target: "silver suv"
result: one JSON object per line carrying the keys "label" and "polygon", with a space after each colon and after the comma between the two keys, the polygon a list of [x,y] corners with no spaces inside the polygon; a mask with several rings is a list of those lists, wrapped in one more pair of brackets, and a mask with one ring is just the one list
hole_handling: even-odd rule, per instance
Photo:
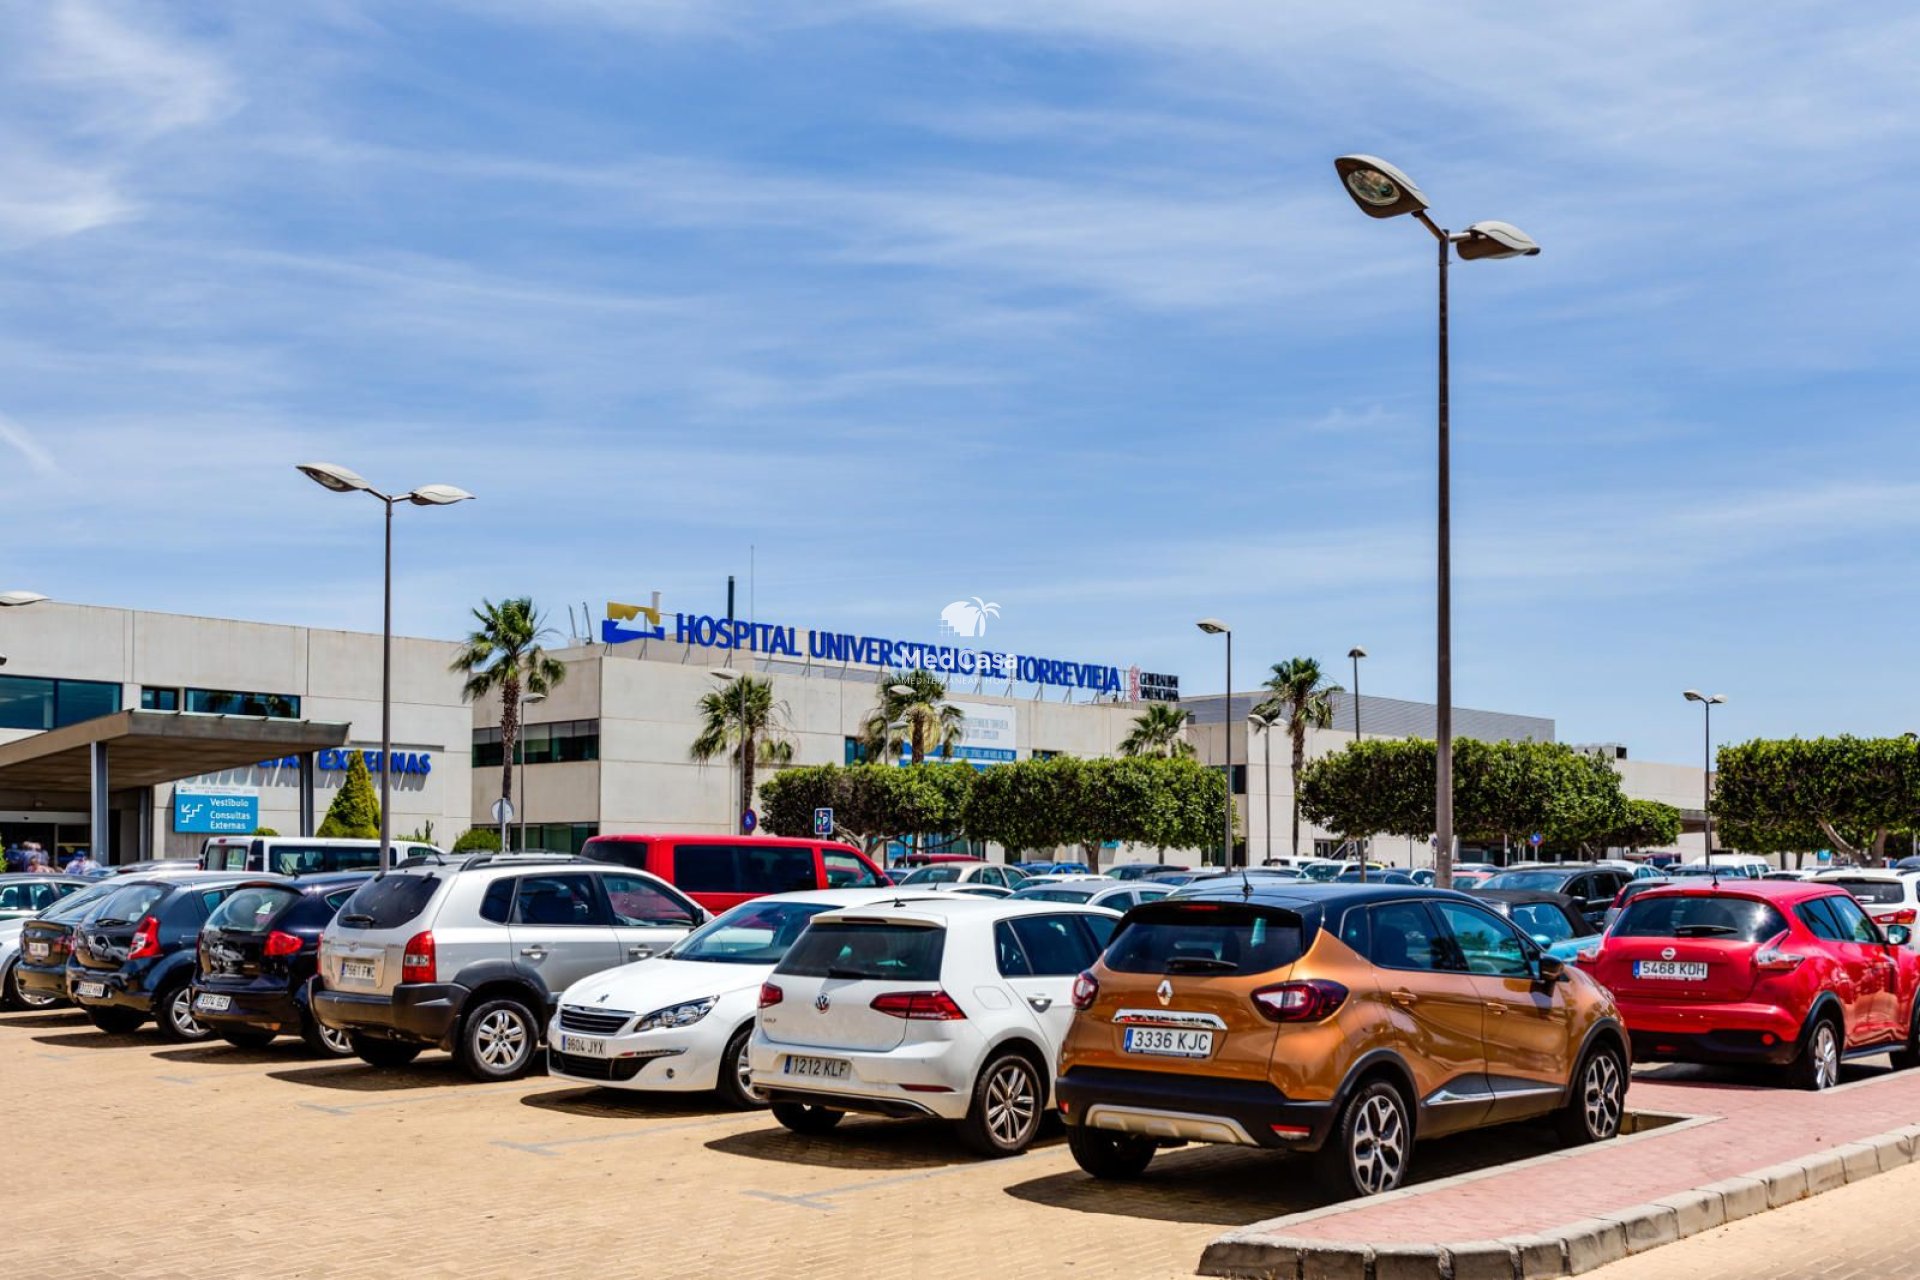
{"label": "silver suv", "polygon": [[662,879],[638,870],[559,855],[480,854],[468,858],[418,858],[365,883],[342,907],[322,935],[312,1008],[321,1025],[346,1033],[356,1055],[373,1066],[403,1066],[427,1047],[445,1048],[477,1080],[507,1080],[529,1068],[563,990],[592,973],[651,957],[709,918],[703,909]]}

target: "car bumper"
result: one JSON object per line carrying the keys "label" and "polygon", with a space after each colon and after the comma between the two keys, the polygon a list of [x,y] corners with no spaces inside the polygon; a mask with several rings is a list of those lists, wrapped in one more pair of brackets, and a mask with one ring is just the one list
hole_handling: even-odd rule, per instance
{"label": "car bumper", "polygon": [[[73,967],[66,972],[67,989],[64,994],[76,1004],[84,1008],[121,1008],[152,1016],[152,993],[141,985],[137,978],[123,970],[102,970]],[[100,994],[88,994],[88,988],[96,989]]]}
{"label": "car bumper", "polygon": [[[772,1042],[757,1030],[750,1044],[749,1055],[753,1083],[771,1102],[791,1101],[900,1118],[929,1116],[949,1120],[963,1119],[971,1106],[974,1067],[981,1056],[974,1041],[954,1038],[904,1044],[886,1051],[860,1051]],[[792,1056],[848,1062],[847,1075],[834,1079],[796,1075],[788,1069]]]}
{"label": "car bumper", "polygon": [[[734,1027],[718,1023],[710,1029],[707,1018],[690,1027],[619,1035],[598,1035],[562,1030],[557,1019],[547,1029],[549,1075],[569,1081],[635,1091],[686,1092],[712,1090],[717,1086],[724,1047]],[[582,1042],[592,1050],[581,1053]]]}
{"label": "car bumper", "polygon": [[459,984],[400,984],[387,994],[358,993],[316,988],[311,998],[313,1012],[320,1024],[335,1030],[365,1033],[423,1044],[450,1047],[454,1029],[470,991]]}
{"label": "car bumper", "polygon": [[1056,1083],[1056,1093],[1067,1123],[1176,1141],[1197,1141],[1299,1151],[1316,1151],[1330,1134],[1337,1113],[1334,1102],[1290,1100],[1270,1083],[1114,1068],[1082,1067],[1072,1069]]}
{"label": "car bumper", "polygon": [[1696,1005],[1640,1000],[1623,1000],[1616,995],[1616,1004],[1630,1037],[1634,1061],[1667,1061],[1709,1063],[1746,1063],[1781,1065],[1794,1060],[1804,1020],[1791,1011],[1771,1004],[1728,1004]]}
{"label": "car bumper", "polygon": [[64,964],[52,966],[30,964],[24,957],[15,967],[17,984],[24,993],[64,1001],[69,998],[66,983]]}
{"label": "car bumper", "polygon": [[[229,986],[194,982],[192,1012],[196,1020],[215,1028],[239,1029],[244,1028],[281,1033],[297,1033],[303,1028],[304,1014],[301,1004],[282,983],[269,986]],[[224,1009],[212,1009],[205,1006],[205,997],[225,997],[228,1002]]]}

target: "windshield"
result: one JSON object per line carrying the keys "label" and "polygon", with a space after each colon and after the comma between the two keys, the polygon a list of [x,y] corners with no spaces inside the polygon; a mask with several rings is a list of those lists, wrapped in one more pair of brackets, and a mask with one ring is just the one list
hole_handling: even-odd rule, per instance
{"label": "windshield", "polygon": [[852,921],[811,924],[786,954],[775,972],[806,977],[900,981],[938,981],[947,930],[941,927]]}
{"label": "windshield", "polygon": [[833,908],[826,904],[788,903],[747,903],[722,914],[689,935],[665,954],[667,958],[687,961],[759,965],[776,965],[786,954],[813,916]]}
{"label": "windshield", "polygon": [[1507,871],[1492,875],[1480,882],[1476,887],[1485,890],[1507,890],[1557,892],[1567,882],[1569,873],[1561,870],[1541,869],[1537,870]]}
{"label": "windshield", "polygon": [[1092,888],[1083,888],[1060,886],[1041,886],[1019,890],[1011,896],[1017,899],[1067,903],[1077,903],[1086,902],[1102,889],[1113,886],[1100,886]]}
{"label": "windshield", "polygon": [[219,928],[242,933],[265,933],[274,919],[287,905],[297,900],[299,895],[287,889],[278,887],[250,887],[237,890],[218,906],[207,921],[207,928]]}
{"label": "windshield", "polygon": [[1691,893],[1683,896],[1641,895],[1632,900],[1622,912],[1610,933],[1613,938],[1694,938],[1758,944],[1786,930],[1786,920],[1771,905],[1746,898],[1703,896]]}
{"label": "windshield", "polygon": [[915,869],[898,883],[904,886],[921,884],[958,882],[961,878],[964,868],[967,864],[935,864]]}
{"label": "windshield", "polygon": [[1250,905],[1168,901],[1137,908],[1111,943],[1103,961],[1111,970],[1130,973],[1203,974],[1237,975],[1266,973],[1294,963],[1303,952],[1303,920],[1292,912]]}
{"label": "windshield", "polygon": [[104,882],[89,887],[62,900],[39,917],[44,920],[64,922],[76,920],[86,915],[106,898],[125,886],[111,882]]}
{"label": "windshield", "polygon": [[142,917],[166,893],[166,887],[156,884],[135,884],[121,887],[101,904],[100,909],[90,918],[96,923],[104,925],[128,924]]}
{"label": "windshield", "polygon": [[1877,905],[1898,904],[1905,901],[1905,884],[1901,882],[1854,877],[1823,877],[1821,882],[1837,884],[1845,888],[1860,902]]}

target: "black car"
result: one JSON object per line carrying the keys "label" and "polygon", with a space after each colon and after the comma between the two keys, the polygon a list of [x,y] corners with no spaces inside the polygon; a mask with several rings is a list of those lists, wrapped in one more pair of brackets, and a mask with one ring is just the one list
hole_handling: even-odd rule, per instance
{"label": "black car", "polygon": [[128,1033],[152,1017],[165,1037],[181,1042],[205,1040],[213,1031],[196,1021],[191,1011],[191,987],[199,932],[212,912],[240,885],[256,878],[217,873],[193,873],[158,879],[119,880],[118,889],[75,927],[66,972],[67,994],[97,1028],[112,1033]]}
{"label": "black car", "polygon": [[1588,864],[1567,863],[1510,868],[1500,871],[1475,886],[1475,890],[1496,890],[1542,892],[1562,894],[1579,901],[1581,912],[1591,925],[1600,926],[1606,911],[1619,891],[1635,878],[1632,872],[1618,868]]}
{"label": "black car", "polygon": [[97,881],[23,922],[18,944],[0,969],[0,1009],[43,1009],[66,1003],[64,972],[72,926],[91,911],[118,886]]}
{"label": "black car", "polygon": [[369,872],[332,872],[283,880],[253,879],[239,885],[213,911],[199,935],[197,967],[192,980],[192,1017],[221,1038],[239,1047],[260,1048],[282,1034],[299,1035],[314,1051],[331,1056],[349,1056],[353,1052],[346,1033],[325,1028],[313,1018],[309,1003],[310,985],[317,971],[318,942],[322,931],[353,892],[372,876]]}
{"label": "black car", "polygon": [[1571,939],[1592,936],[1599,931],[1587,918],[1578,900],[1561,893],[1519,890],[1489,890],[1477,887],[1466,890],[1469,895],[1487,902],[1543,948]]}

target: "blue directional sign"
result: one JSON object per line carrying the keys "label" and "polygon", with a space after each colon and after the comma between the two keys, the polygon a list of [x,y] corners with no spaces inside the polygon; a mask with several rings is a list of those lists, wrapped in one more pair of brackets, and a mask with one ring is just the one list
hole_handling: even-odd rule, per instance
{"label": "blue directional sign", "polygon": [[173,829],[179,833],[218,834],[252,834],[259,826],[259,795],[213,794],[176,791],[174,797]]}
{"label": "blue directional sign", "polygon": [[821,807],[815,809],[813,813],[813,834],[820,837],[829,837],[833,834],[834,818],[834,810],[830,807]]}
{"label": "blue directional sign", "polygon": [[747,809],[742,813],[741,826],[743,833],[751,834],[757,827],[757,814],[751,809]]}

